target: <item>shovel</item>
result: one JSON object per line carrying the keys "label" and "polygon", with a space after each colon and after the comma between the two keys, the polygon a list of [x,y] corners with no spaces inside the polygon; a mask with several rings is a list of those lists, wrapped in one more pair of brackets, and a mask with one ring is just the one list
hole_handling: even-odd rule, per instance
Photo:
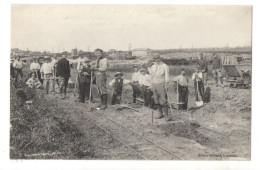
{"label": "shovel", "polygon": [[77,73],[75,84],[73,93],[75,97],[76,95],[76,90],[78,81],[78,77],[79,75]]}
{"label": "shovel", "polygon": [[196,81],[197,86],[197,90],[198,100],[200,101],[195,101],[196,106],[201,107],[199,106],[203,106],[204,103],[203,102],[202,98],[200,94],[198,85],[198,81]]}

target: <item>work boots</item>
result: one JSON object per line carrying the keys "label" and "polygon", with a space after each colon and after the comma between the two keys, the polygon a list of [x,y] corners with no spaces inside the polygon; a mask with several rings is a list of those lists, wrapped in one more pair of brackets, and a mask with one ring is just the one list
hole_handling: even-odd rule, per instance
{"label": "work boots", "polygon": [[164,116],[166,121],[169,121],[170,119],[168,112],[168,106],[164,106],[163,109]]}
{"label": "work boots", "polygon": [[159,110],[159,115],[156,116],[155,119],[159,119],[163,118],[163,113],[162,106],[159,104],[157,104],[158,112]]}
{"label": "work boots", "polygon": [[107,94],[103,94],[102,96],[101,94],[101,100],[102,98],[101,102],[102,101],[100,109],[106,109],[107,107]]}

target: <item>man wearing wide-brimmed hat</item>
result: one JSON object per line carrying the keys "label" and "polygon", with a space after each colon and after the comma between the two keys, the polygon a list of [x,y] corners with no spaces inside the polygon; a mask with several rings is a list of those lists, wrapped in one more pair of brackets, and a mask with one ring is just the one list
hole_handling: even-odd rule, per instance
{"label": "man wearing wide-brimmed hat", "polygon": [[154,63],[151,67],[151,69],[149,69],[151,77],[153,93],[154,100],[159,110],[159,115],[156,117],[154,118],[160,119],[164,116],[166,121],[169,121],[170,119],[168,113],[168,106],[166,90],[167,87],[169,82],[169,68],[166,64],[161,61],[161,57],[158,55],[157,55],[153,57]]}
{"label": "man wearing wide-brimmed hat", "polygon": [[84,58],[84,60],[82,60],[82,63],[79,72],[78,82],[79,84],[79,96],[78,101],[83,103],[85,102],[85,98],[87,98],[87,100],[89,100],[90,94],[90,88],[91,76],[91,72],[90,60],[88,58]]}
{"label": "man wearing wide-brimmed hat", "polygon": [[43,82],[44,87],[47,94],[50,92],[53,92],[54,89],[53,88],[54,79],[53,74],[53,65],[51,63],[51,58],[49,56],[45,56],[44,58],[45,64],[44,62],[42,66],[41,67],[40,71],[41,73],[41,77],[42,77],[44,81]]}
{"label": "man wearing wide-brimmed hat", "polygon": [[114,75],[115,77],[116,78],[112,80],[109,84],[109,85],[113,87],[113,92],[112,96],[111,105],[120,104],[121,100],[122,90],[123,90],[123,86],[130,83],[130,81],[129,80],[125,80],[122,78],[123,74],[122,72],[118,72]]}
{"label": "man wearing wide-brimmed hat", "polygon": [[107,88],[106,86],[107,82],[107,78],[106,71],[108,67],[108,62],[107,58],[104,57],[103,50],[99,49],[96,49],[94,52],[97,57],[96,64],[95,62],[95,67],[92,68],[93,71],[95,71],[96,78],[96,82],[98,90],[100,97],[100,105],[98,106],[100,109],[104,109],[107,108]]}

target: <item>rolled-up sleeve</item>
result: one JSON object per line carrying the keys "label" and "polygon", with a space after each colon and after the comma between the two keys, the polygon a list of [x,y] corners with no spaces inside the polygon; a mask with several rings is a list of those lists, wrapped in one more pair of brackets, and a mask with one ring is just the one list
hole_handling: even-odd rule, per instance
{"label": "rolled-up sleeve", "polygon": [[168,83],[169,81],[169,68],[165,63],[165,82]]}

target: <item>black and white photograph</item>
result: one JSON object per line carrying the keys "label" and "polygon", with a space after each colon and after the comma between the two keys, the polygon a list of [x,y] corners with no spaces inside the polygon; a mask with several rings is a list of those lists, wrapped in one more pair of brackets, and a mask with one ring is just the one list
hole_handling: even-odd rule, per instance
{"label": "black and white photograph", "polygon": [[251,134],[252,42],[253,5],[207,5],[139,4],[11,4],[10,49],[10,113],[9,160],[137,160],[232,161],[251,161]]}

